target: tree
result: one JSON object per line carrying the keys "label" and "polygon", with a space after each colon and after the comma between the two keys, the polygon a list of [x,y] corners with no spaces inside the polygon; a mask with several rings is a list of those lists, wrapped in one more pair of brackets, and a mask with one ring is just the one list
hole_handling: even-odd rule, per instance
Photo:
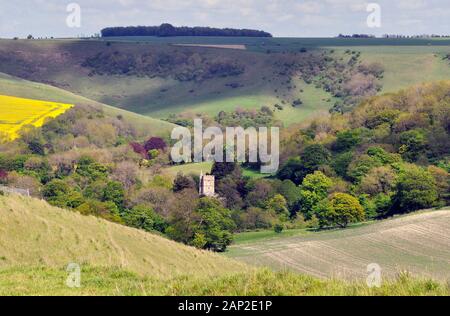
{"label": "tree", "polygon": [[342,228],[346,228],[351,223],[362,221],[365,219],[365,212],[358,199],[350,195],[343,193],[335,193],[331,198],[321,201],[316,207],[316,212],[321,227],[332,225],[336,225]]}
{"label": "tree", "polygon": [[445,205],[448,205],[450,202],[450,173],[443,169],[435,166],[429,166],[428,171],[433,177],[435,179],[438,191],[439,198],[441,202]]}
{"label": "tree", "polygon": [[282,182],[278,191],[286,199],[287,203],[292,215],[294,215],[295,212],[300,198],[300,188],[295,185],[291,180],[286,180]]}
{"label": "tree", "polygon": [[180,192],[186,189],[196,189],[196,184],[194,180],[190,176],[186,176],[180,172],[181,173],[178,173],[174,181],[173,187],[173,191],[176,192]]}
{"label": "tree", "polygon": [[194,224],[200,222],[199,215],[195,211],[198,207],[199,202],[198,195],[198,191],[188,189],[174,195],[166,204],[168,204],[169,222],[169,226],[166,230],[167,235],[174,240],[187,244],[191,243],[195,235],[196,231],[194,231]]}
{"label": "tree", "polygon": [[211,172],[211,174],[215,176],[216,181],[218,181],[230,175],[234,175],[239,176],[241,175],[241,171],[240,167],[237,163],[233,162],[214,162]]}
{"label": "tree", "polygon": [[153,137],[151,138],[145,142],[144,147],[147,152],[153,150],[164,150],[167,148],[167,144],[166,143],[162,138],[157,137]]}
{"label": "tree", "polygon": [[400,152],[404,159],[410,162],[415,162],[423,152],[425,148],[426,144],[426,137],[423,130],[417,129],[416,130],[412,130],[404,132],[400,135],[400,145],[401,143]]}
{"label": "tree", "polygon": [[438,195],[436,182],[432,175],[427,171],[415,165],[409,165],[406,170],[403,171],[399,178],[396,188],[396,193],[394,199],[394,206],[391,214],[400,213],[407,213],[422,209],[433,207],[438,199]]}
{"label": "tree", "polygon": [[282,167],[279,171],[277,175],[278,178],[282,180],[290,180],[296,184],[298,184],[297,185],[301,183],[303,178],[303,165],[301,160],[300,157],[293,157],[295,158],[290,158]]}
{"label": "tree", "polygon": [[109,171],[107,167],[97,162],[92,158],[88,156],[84,156],[79,159],[77,166],[76,173],[91,180],[103,179],[107,177]]}
{"label": "tree", "polygon": [[119,210],[123,210],[124,207],[125,193],[122,183],[115,181],[111,181],[109,182],[108,182],[103,192],[103,202],[109,201],[114,203],[118,208]]}
{"label": "tree", "polygon": [[145,205],[139,205],[134,207],[130,210],[126,210],[123,216],[124,221],[126,225],[136,228],[144,230],[149,232],[154,231],[158,231],[164,233],[165,229],[167,228],[167,224],[163,218],[157,214],[155,212],[152,208]]}
{"label": "tree", "polygon": [[319,171],[314,172],[316,173],[306,176],[302,184],[300,194],[300,211],[305,215],[306,219],[310,219],[314,213],[315,208],[317,204],[328,196],[328,190],[332,187],[333,183],[332,179],[331,179]]}
{"label": "tree", "polygon": [[335,143],[333,149],[339,152],[342,152],[347,151],[352,149],[358,145],[362,142],[362,134],[360,129],[355,129],[353,130],[348,130],[340,132],[337,133],[337,138]]}
{"label": "tree", "polygon": [[390,194],[394,190],[396,183],[396,175],[392,168],[388,166],[383,166],[372,169],[362,180],[360,186],[361,191],[370,195],[374,196],[381,193],[386,194]]}
{"label": "tree", "polygon": [[307,175],[312,173],[317,170],[322,166],[328,164],[331,156],[329,151],[322,145],[318,144],[314,144],[306,147],[301,157],[292,158],[279,170],[278,177],[282,180],[290,180],[299,185]]}
{"label": "tree", "polygon": [[218,181],[217,180],[216,191],[221,197],[225,198],[226,207],[230,209],[241,209],[244,205],[244,203],[241,194],[242,188],[245,184],[243,179],[234,177],[230,175]]}
{"label": "tree", "polygon": [[267,202],[266,208],[271,211],[275,212],[282,222],[283,221],[287,221],[289,217],[289,211],[287,207],[287,202],[285,198],[281,195],[277,194]]}
{"label": "tree", "polygon": [[200,234],[204,236],[206,243],[203,248],[219,252],[225,251],[227,246],[231,244],[233,237],[232,231],[236,228],[231,216],[231,211],[223,207],[218,200],[207,198],[201,198],[196,213],[199,217],[198,221],[194,224],[194,235],[192,240],[194,240],[196,234]]}
{"label": "tree", "polygon": [[74,190],[73,190],[71,186],[62,180],[54,179],[45,185],[42,192],[44,198],[51,204],[58,207],[63,207],[76,208],[83,203],[83,199],[82,194]]}
{"label": "tree", "polygon": [[344,178],[348,178],[348,169],[353,159],[353,152],[349,151],[338,155],[333,159],[333,163],[332,164],[333,168],[337,174],[338,175]]}
{"label": "tree", "polygon": [[130,145],[134,152],[138,154],[144,159],[148,159],[148,152],[143,145],[140,144],[136,142],[131,142]]}
{"label": "tree", "polygon": [[259,208],[254,207],[250,207],[245,210],[238,213],[238,218],[235,219],[236,224],[237,223],[240,230],[248,230],[263,229],[267,229],[273,226],[277,221],[276,215],[272,212]]}
{"label": "tree", "polygon": [[111,221],[118,223],[122,223],[123,222],[119,214],[119,211],[116,205],[112,202],[103,202],[95,200],[87,200],[82,204],[78,206],[75,210],[84,215],[90,215],[100,217],[105,219]]}
{"label": "tree", "polygon": [[306,147],[301,157],[303,168],[303,175],[305,176],[319,169],[319,167],[328,164],[330,160],[330,153],[323,145],[319,144],[314,144]]}

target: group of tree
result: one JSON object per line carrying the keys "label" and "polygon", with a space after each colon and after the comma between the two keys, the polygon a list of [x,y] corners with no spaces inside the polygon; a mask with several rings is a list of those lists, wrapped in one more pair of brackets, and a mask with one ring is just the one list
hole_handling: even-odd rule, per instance
{"label": "group of tree", "polygon": [[359,221],[364,218],[381,218],[449,204],[450,200],[450,150],[450,100],[448,96],[450,89],[450,81],[419,86],[396,94],[381,96],[367,100],[349,114],[334,114],[314,120],[309,127],[301,129],[292,129],[285,141],[283,157],[284,163],[277,176],[284,180],[291,180],[302,189],[297,209],[308,219],[313,218],[319,220],[321,226],[344,226],[353,221]]}
{"label": "group of tree", "polygon": [[174,37],[172,36],[203,36],[226,37],[272,37],[271,34],[263,31],[248,29],[219,28],[205,27],[186,27],[188,26],[176,27],[167,23],[165,23],[159,26],[139,26],[117,27],[109,27],[101,30],[101,36],[106,37],[140,36]]}

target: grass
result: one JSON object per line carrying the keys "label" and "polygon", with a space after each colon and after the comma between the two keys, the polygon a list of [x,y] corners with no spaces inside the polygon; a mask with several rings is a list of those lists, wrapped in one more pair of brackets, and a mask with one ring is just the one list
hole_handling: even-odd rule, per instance
{"label": "grass", "polygon": [[290,272],[274,272],[267,269],[256,270],[252,272],[231,274],[226,276],[211,278],[178,277],[163,281],[155,278],[142,276],[116,268],[95,268],[88,266],[83,266],[81,270],[81,288],[71,288],[65,285],[69,274],[63,268],[33,267],[20,267],[0,269],[0,295],[19,296],[41,295],[56,296],[155,296],[290,296],[425,296],[450,296],[450,290],[447,285],[427,279],[415,279],[405,274],[400,275],[394,280],[383,281],[381,288],[369,288],[364,282],[347,282],[340,280],[321,280],[308,276],[295,274]]}
{"label": "grass", "polygon": [[[21,129],[27,125],[32,125],[36,127],[42,126],[48,119],[55,118],[63,113],[72,107],[72,105],[37,100],[25,99],[0,95],[0,133],[6,135],[4,140],[12,140],[18,137]],[[0,135],[0,141],[2,140]]]}
{"label": "grass", "polygon": [[448,238],[450,230],[450,209],[432,212],[424,212],[380,222],[374,222],[369,224],[357,225],[349,229],[318,232],[311,232],[304,230],[285,231],[281,234],[276,234],[271,231],[251,232],[237,235],[235,244],[230,247],[226,255],[253,265],[267,266],[277,269],[288,269],[302,273],[306,273],[319,277],[338,277],[348,279],[361,279],[366,273],[366,268],[369,263],[378,263],[383,268],[383,275],[393,277],[401,271],[407,270],[417,276],[422,276],[445,280],[450,279],[450,271],[447,266],[450,259],[450,249],[448,245]]}
{"label": "grass", "polygon": [[232,272],[237,272],[247,269],[245,265],[219,255],[182,245],[157,235],[115,224],[93,217],[86,217],[74,212],[50,207],[46,202],[17,196],[0,197],[0,259],[0,267],[29,266],[44,266],[54,268],[66,266],[70,263],[86,264],[95,267],[116,267],[142,275],[150,276],[160,279],[167,279],[182,275],[203,276],[218,276]]}
{"label": "grass", "polygon": [[163,169],[162,173],[167,175],[172,178],[176,177],[178,173],[182,173],[186,175],[195,175],[199,176],[202,171],[204,174],[212,172],[211,171],[213,163],[211,162],[203,162],[201,163],[195,163],[179,165]]}

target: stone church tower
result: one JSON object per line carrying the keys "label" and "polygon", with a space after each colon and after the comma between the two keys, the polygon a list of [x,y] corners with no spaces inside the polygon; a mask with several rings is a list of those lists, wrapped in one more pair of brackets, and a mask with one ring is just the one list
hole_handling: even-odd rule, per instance
{"label": "stone church tower", "polygon": [[200,176],[199,189],[199,193],[201,196],[212,197],[216,196],[215,191],[215,177],[211,175],[203,175],[203,171]]}

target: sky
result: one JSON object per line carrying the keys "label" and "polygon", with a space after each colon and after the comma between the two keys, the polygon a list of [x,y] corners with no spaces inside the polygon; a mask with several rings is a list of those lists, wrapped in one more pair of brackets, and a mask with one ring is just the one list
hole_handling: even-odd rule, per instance
{"label": "sky", "polygon": [[[380,36],[384,34],[402,34],[406,35],[427,34],[450,34],[450,0],[381,0],[377,1],[355,0],[93,0],[0,0],[0,38],[25,37],[30,33],[35,37],[64,37],[89,36],[99,32],[102,28],[110,26],[159,25],[163,23],[170,23],[176,26],[200,26],[246,28],[262,30],[272,33],[275,37],[328,37],[343,34],[364,33]],[[369,3],[376,3],[380,11],[378,27],[369,27],[367,22],[368,16],[375,13],[366,11]],[[80,9],[80,26],[67,22],[67,17],[75,11],[66,11],[70,3],[76,3]]]}

